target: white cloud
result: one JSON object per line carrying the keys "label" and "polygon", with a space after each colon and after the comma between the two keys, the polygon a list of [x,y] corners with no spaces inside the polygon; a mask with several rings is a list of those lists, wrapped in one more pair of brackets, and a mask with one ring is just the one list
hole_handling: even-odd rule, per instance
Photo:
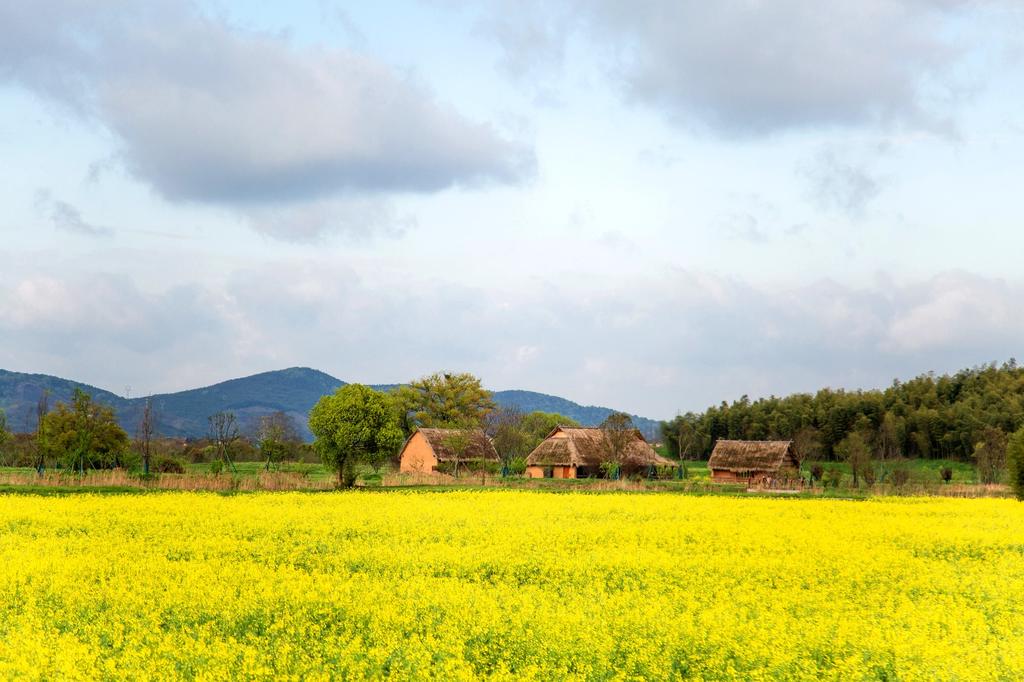
{"label": "white cloud", "polygon": [[392,272],[358,271],[320,261],[269,263],[232,275],[225,286],[185,287],[147,294],[123,278],[100,276],[67,279],[35,276],[0,278],[0,354],[9,368],[58,372],[110,388],[126,384],[158,390],[175,389],[262,370],[294,365],[313,365],[347,380],[394,383],[441,368],[473,370],[493,388],[521,388],[556,393],[584,403],[604,404],[657,418],[737,397],[820,388],[881,386],[926,370],[949,371],[1018,354],[1024,335],[1024,321],[1014,311],[1024,292],[1024,282],[1008,283],[958,272],[906,284],[886,280],[860,289],[822,280],[786,290],[681,270],[653,280],[634,280],[616,291],[589,291],[581,282],[499,292],[407,276],[397,285]]}
{"label": "white cloud", "polygon": [[[373,58],[342,50],[295,46],[279,36],[244,30],[170,0],[145,3],[47,0],[36,3],[9,3],[0,8],[0,79],[17,82],[112,130],[120,144],[119,159],[130,172],[170,201],[191,201],[225,205],[259,213],[280,213],[308,201],[345,200],[395,192],[433,192],[453,186],[519,182],[532,174],[534,161],[530,148],[508,140],[487,124],[473,122],[435,99],[426,88]],[[255,219],[254,225],[275,237],[288,237],[292,231],[281,221]],[[311,221],[298,211],[298,237],[307,238],[311,229],[336,227],[331,221]]]}
{"label": "white cloud", "polygon": [[[504,63],[516,65],[520,70],[560,64],[568,37],[579,34],[605,54],[609,72],[618,81],[624,99],[660,109],[669,120],[684,126],[703,125],[725,135],[746,136],[819,126],[893,125],[948,133],[949,106],[966,90],[957,81],[956,69],[971,50],[989,45],[965,45],[958,42],[955,23],[975,18],[1004,3],[963,0],[826,0],[721,0],[711,3],[688,0],[656,0],[638,3],[625,0],[577,1],[558,4],[533,2],[495,2],[494,35],[505,48]],[[987,32],[993,41],[1006,35]]]}

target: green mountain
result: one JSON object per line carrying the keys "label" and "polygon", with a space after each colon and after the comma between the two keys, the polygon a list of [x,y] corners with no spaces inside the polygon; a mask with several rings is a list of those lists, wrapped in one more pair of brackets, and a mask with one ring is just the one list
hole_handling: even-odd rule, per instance
{"label": "green mountain", "polygon": [[[321,371],[308,368],[289,368],[230,380],[202,388],[150,396],[157,415],[158,431],[161,435],[184,437],[202,437],[208,432],[207,416],[223,410],[235,412],[243,432],[251,431],[260,416],[280,410],[293,416],[308,436],[305,426],[307,413],[318,399],[346,383]],[[0,370],[0,408],[6,412],[10,427],[16,431],[34,431],[36,404],[43,391],[48,391],[50,405],[70,400],[75,388],[80,388],[114,408],[123,427],[133,435],[140,418],[145,398],[128,399],[90,385],[47,375],[22,373]],[[556,412],[572,418],[585,425],[597,425],[614,410],[605,407],[584,406],[559,397],[528,391],[510,390],[494,392],[495,401],[502,406],[516,405],[525,412],[535,411]],[[635,416],[634,421],[647,437],[658,435],[659,422]],[[395,385],[377,385],[378,390],[392,389]]]}
{"label": "green mountain", "polygon": [[[536,392],[520,390],[506,390],[493,392],[495,402],[503,406],[517,406],[524,412],[538,411],[561,414],[572,418],[584,426],[597,426],[609,415],[616,411],[610,408],[595,406],[584,406],[564,398]],[[634,423],[648,440],[660,440],[660,426],[661,422],[631,414]]]}

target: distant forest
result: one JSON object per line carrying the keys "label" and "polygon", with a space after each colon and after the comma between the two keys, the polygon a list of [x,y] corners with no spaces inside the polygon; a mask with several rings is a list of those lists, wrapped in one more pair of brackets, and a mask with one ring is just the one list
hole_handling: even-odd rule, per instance
{"label": "distant forest", "polygon": [[995,363],[940,376],[929,373],[905,382],[897,381],[884,390],[820,390],[815,394],[795,394],[784,398],[772,397],[750,401],[747,395],[730,404],[724,402],[699,414],[689,412],[663,424],[662,435],[672,454],[707,459],[717,439],[794,439],[810,458],[834,459],[836,446],[852,433],[859,432],[872,447],[877,457],[935,458],[969,460],[988,428],[1011,433],[1024,426],[1024,369],[1013,359],[999,366]]}

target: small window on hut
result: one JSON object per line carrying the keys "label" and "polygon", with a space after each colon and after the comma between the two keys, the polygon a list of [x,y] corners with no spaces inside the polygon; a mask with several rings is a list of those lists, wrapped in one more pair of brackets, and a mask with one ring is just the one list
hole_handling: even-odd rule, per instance
{"label": "small window on hut", "polygon": [[543,472],[543,478],[553,478],[554,474],[554,467],[544,467]]}

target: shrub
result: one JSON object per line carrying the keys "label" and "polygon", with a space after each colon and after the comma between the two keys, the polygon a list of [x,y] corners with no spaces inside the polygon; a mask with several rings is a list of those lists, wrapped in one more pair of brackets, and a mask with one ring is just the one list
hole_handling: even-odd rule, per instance
{"label": "shrub", "polygon": [[[459,462],[458,469],[459,476],[479,475],[482,467],[486,473],[494,475],[500,473],[501,462],[477,460],[463,460]],[[454,475],[455,469],[455,462],[451,461],[439,462],[436,469],[439,473]]]}
{"label": "shrub", "polygon": [[892,482],[895,487],[900,488],[904,486],[909,481],[910,473],[908,469],[900,466],[892,471]]}
{"label": "shrub", "polygon": [[223,470],[223,461],[219,459],[215,459],[210,462],[209,467],[210,473],[215,475],[219,475]]}
{"label": "shrub", "polygon": [[606,461],[601,463],[600,467],[606,479],[617,479],[620,477],[621,467],[617,462]]}
{"label": "shrub", "polygon": [[874,485],[876,478],[876,472],[874,468],[869,466],[861,471],[861,476],[865,484],[869,486]]}
{"label": "shrub", "polygon": [[509,461],[508,468],[510,476],[522,476],[525,474],[527,467],[526,459],[522,457],[515,457]]}
{"label": "shrub", "polygon": [[160,473],[170,473],[183,474],[186,470],[186,465],[182,460],[174,457],[166,456],[158,456],[153,463],[153,470]]}
{"label": "shrub", "polygon": [[217,458],[215,446],[209,445],[204,447],[190,448],[189,450],[189,454],[193,463],[204,463]]}
{"label": "shrub", "polygon": [[945,483],[950,483],[953,475],[953,470],[949,467],[943,467],[940,472],[941,479]]}
{"label": "shrub", "polygon": [[817,481],[822,481],[825,471],[824,467],[820,464],[814,464],[811,469],[811,476],[812,480]]}
{"label": "shrub", "polygon": [[655,478],[662,480],[670,480],[679,475],[680,469],[676,466],[666,465],[668,466],[657,466],[655,469]]}
{"label": "shrub", "polygon": [[142,468],[142,457],[141,453],[131,450],[129,450],[120,455],[115,462],[115,467],[124,469],[128,471],[140,471]]}
{"label": "shrub", "polygon": [[838,488],[843,478],[843,474],[838,468],[831,468],[826,472],[825,472],[823,481],[826,487],[830,486],[834,488]]}

